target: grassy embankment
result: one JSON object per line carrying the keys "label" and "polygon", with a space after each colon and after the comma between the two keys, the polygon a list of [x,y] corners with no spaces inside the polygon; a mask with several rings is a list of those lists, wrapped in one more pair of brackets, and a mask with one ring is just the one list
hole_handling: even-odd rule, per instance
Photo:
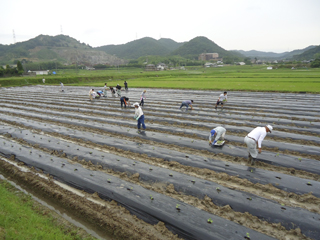
{"label": "grassy embankment", "polygon": [[[58,75],[45,76],[46,84],[58,84],[62,82],[66,85],[70,85],[94,87],[103,87],[105,82],[110,86],[114,86],[119,83],[122,87],[125,80],[128,82],[129,87],[156,88],[173,88],[196,89],[219,90],[264,91],[295,92],[301,92],[320,93],[320,69],[279,69],[267,70],[265,66],[225,66],[227,67],[216,68],[188,67],[187,70],[178,70],[149,72],[145,72],[140,69],[121,69],[88,71],[84,70],[67,70],[57,71]],[[1,86],[19,86],[28,84],[42,84],[42,77],[27,77],[0,79]]]}
{"label": "grassy embankment", "polygon": [[0,239],[58,239],[68,240],[83,239],[93,240],[93,237],[85,237],[78,234],[78,228],[68,228],[60,223],[59,223],[57,219],[52,217],[50,211],[45,209],[34,202],[30,196],[20,192],[7,182],[0,179]]}

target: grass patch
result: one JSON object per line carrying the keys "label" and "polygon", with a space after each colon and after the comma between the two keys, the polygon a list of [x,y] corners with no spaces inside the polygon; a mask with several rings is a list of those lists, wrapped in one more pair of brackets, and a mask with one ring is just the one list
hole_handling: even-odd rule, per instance
{"label": "grass patch", "polygon": [[[103,87],[106,81],[110,87],[119,84],[123,87],[123,82],[127,81],[129,87],[153,88],[198,89],[210,90],[259,91],[298,92],[320,93],[320,69],[279,69],[267,70],[265,66],[226,66],[219,68],[187,67],[187,70],[170,70],[164,71],[146,72],[141,69],[126,68],[90,71],[84,70],[58,70],[57,75],[45,76],[46,81],[46,85],[58,85],[60,81],[67,85],[95,87]],[[1,86],[19,86],[37,84],[43,84],[42,81],[43,76],[36,76],[34,77],[4,78],[0,80]]]}
{"label": "grass patch", "polygon": [[49,210],[45,210],[37,207],[30,196],[20,192],[7,182],[0,179],[0,239],[62,239],[66,240],[85,239],[96,239],[92,237],[83,238],[83,236],[78,235],[77,228],[72,229],[68,228],[63,225],[58,223],[56,219],[52,217]]}

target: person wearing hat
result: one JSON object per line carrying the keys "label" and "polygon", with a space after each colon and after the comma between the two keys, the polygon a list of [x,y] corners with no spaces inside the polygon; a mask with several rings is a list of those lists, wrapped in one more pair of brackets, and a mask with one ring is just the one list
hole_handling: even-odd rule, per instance
{"label": "person wearing hat", "polygon": [[223,108],[223,102],[227,102],[227,93],[226,91],[222,94],[220,94],[220,95],[215,106],[215,110],[217,110],[217,107],[220,103],[221,105],[222,110]]}
{"label": "person wearing hat", "polygon": [[180,109],[184,106],[186,106],[186,110],[188,110],[189,105],[190,106],[192,111],[193,109],[192,105],[193,101],[194,100],[184,100],[181,105],[180,108]]}
{"label": "person wearing hat", "polygon": [[[257,157],[258,153],[261,153],[261,144],[268,132],[269,132],[270,134],[273,129],[274,128],[270,125],[267,125],[263,127],[257,127],[250,132],[244,139],[245,144],[246,142],[248,153],[249,153],[248,158],[249,156],[249,161],[251,161],[251,165],[254,165],[255,162]],[[258,147],[258,151],[257,149]]]}
{"label": "person wearing hat", "polygon": [[[210,134],[209,135],[209,144],[213,146],[219,139],[224,140],[225,132],[226,134],[226,129],[221,126],[219,126],[211,130]],[[214,136],[214,140],[212,143],[212,139]]]}
{"label": "person wearing hat", "polygon": [[122,108],[124,104],[124,108],[127,108],[125,107],[130,105],[130,103],[129,98],[128,98],[124,96],[120,98],[121,105],[121,109]]}
{"label": "person wearing hat", "polygon": [[63,93],[64,89],[64,85],[61,81],[60,83],[61,87],[61,90]]}
{"label": "person wearing hat", "polygon": [[134,118],[138,121],[137,124],[138,131],[140,134],[140,130],[141,124],[144,131],[146,128],[144,121],[144,115],[142,110],[140,106],[139,107],[139,103],[135,102],[137,103],[134,103],[133,105],[135,108],[135,113]]}
{"label": "person wearing hat", "polygon": [[145,90],[141,93],[140,100],[140,106],[143,106],[144,104],[144,99],[146,99],[145,93],[146,95],[146,90]]}

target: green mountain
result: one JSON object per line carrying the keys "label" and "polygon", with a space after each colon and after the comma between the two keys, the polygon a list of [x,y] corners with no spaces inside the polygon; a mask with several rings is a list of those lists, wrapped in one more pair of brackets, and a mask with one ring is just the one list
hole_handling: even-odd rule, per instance
{"label": "green mountain", "polygon": [[136,59],[142,56],[153,55],[157,55],[162,56],[166,55],[170,53],[170,49],[168,49],[166,45],[170,45],[171,48],[174,45],[168,41],[164,41],[160,42],[154,39],[149,37],[145,37],[140,39],[129,42],[125,44],[117,45],[109,45],[98,47],[95,49],[106,52],[107,54],[116,55],[117,57],[129,59]]}
{"label": "green mountain", "polygon": [[64,35],[50,36],[44,35],[40,35],[27,41],[9,45],[4,45],[0,44],[0,63],[3,64],[11,63],[17,60],[23,60],[31,62],[60,61],[58,62],[71,64],[72,63],[87,64],[110,63],[108,64],[120,63],[118,62],[124,63],[124,61],[114,56],[109,55],[104,52],[95,49],[88,45],[68,36]]}
{"label": "green mountain", "polygon": [[226,58],[242,58],[245,57],[240,54],[241,53],[232,52],[228,51],[222,48],[212,41],[205,37],[197,37],[184,44],[180,47],[172,52],[171,51],[171,55],[179,55],[186,58],[191,59],[198,59],[199,54],[204,53],[218,53],[219,57]]}
{"label": "green mountain", "polygon": [[298,55],[303,53],[308,50],[313,48],[316,46],[309,46],[309,47],[302,49],[296,50],[289,52],[278,53],[270,52],[265,52],[253,50],[248,51],[238,50],[233,50],[237,52],[238,52],[247,57],[254,58],[263,59],[267,60],[267,59],[271,60],[284,59],[292,59],[294,55]]}
{"label": "green mountain", "polygon": [[308,60],[313,59],[320,58],[320,45],[318,46],[314,46],[306,51],[305,51],[302,53],[298,55],[294,55],[293,58],[295,60],[301,61],[304,60]]}
{"label": "green mountain", "polygon": [[185,42],[179,43],[174,41],[174,40],[166,38],[162,38],[157,41],[169,50],[169,51],[173,51],[182,46]]}

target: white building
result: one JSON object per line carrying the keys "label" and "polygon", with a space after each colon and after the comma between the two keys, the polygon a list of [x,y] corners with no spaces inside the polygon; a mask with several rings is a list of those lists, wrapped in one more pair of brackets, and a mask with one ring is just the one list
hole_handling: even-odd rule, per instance
{"label": "white building", "polygon": [[35,73],[37,75],[48,75],[49,71],[50,70],[44,70],[34,71],[30,71],[29,69],[28,73]]}

